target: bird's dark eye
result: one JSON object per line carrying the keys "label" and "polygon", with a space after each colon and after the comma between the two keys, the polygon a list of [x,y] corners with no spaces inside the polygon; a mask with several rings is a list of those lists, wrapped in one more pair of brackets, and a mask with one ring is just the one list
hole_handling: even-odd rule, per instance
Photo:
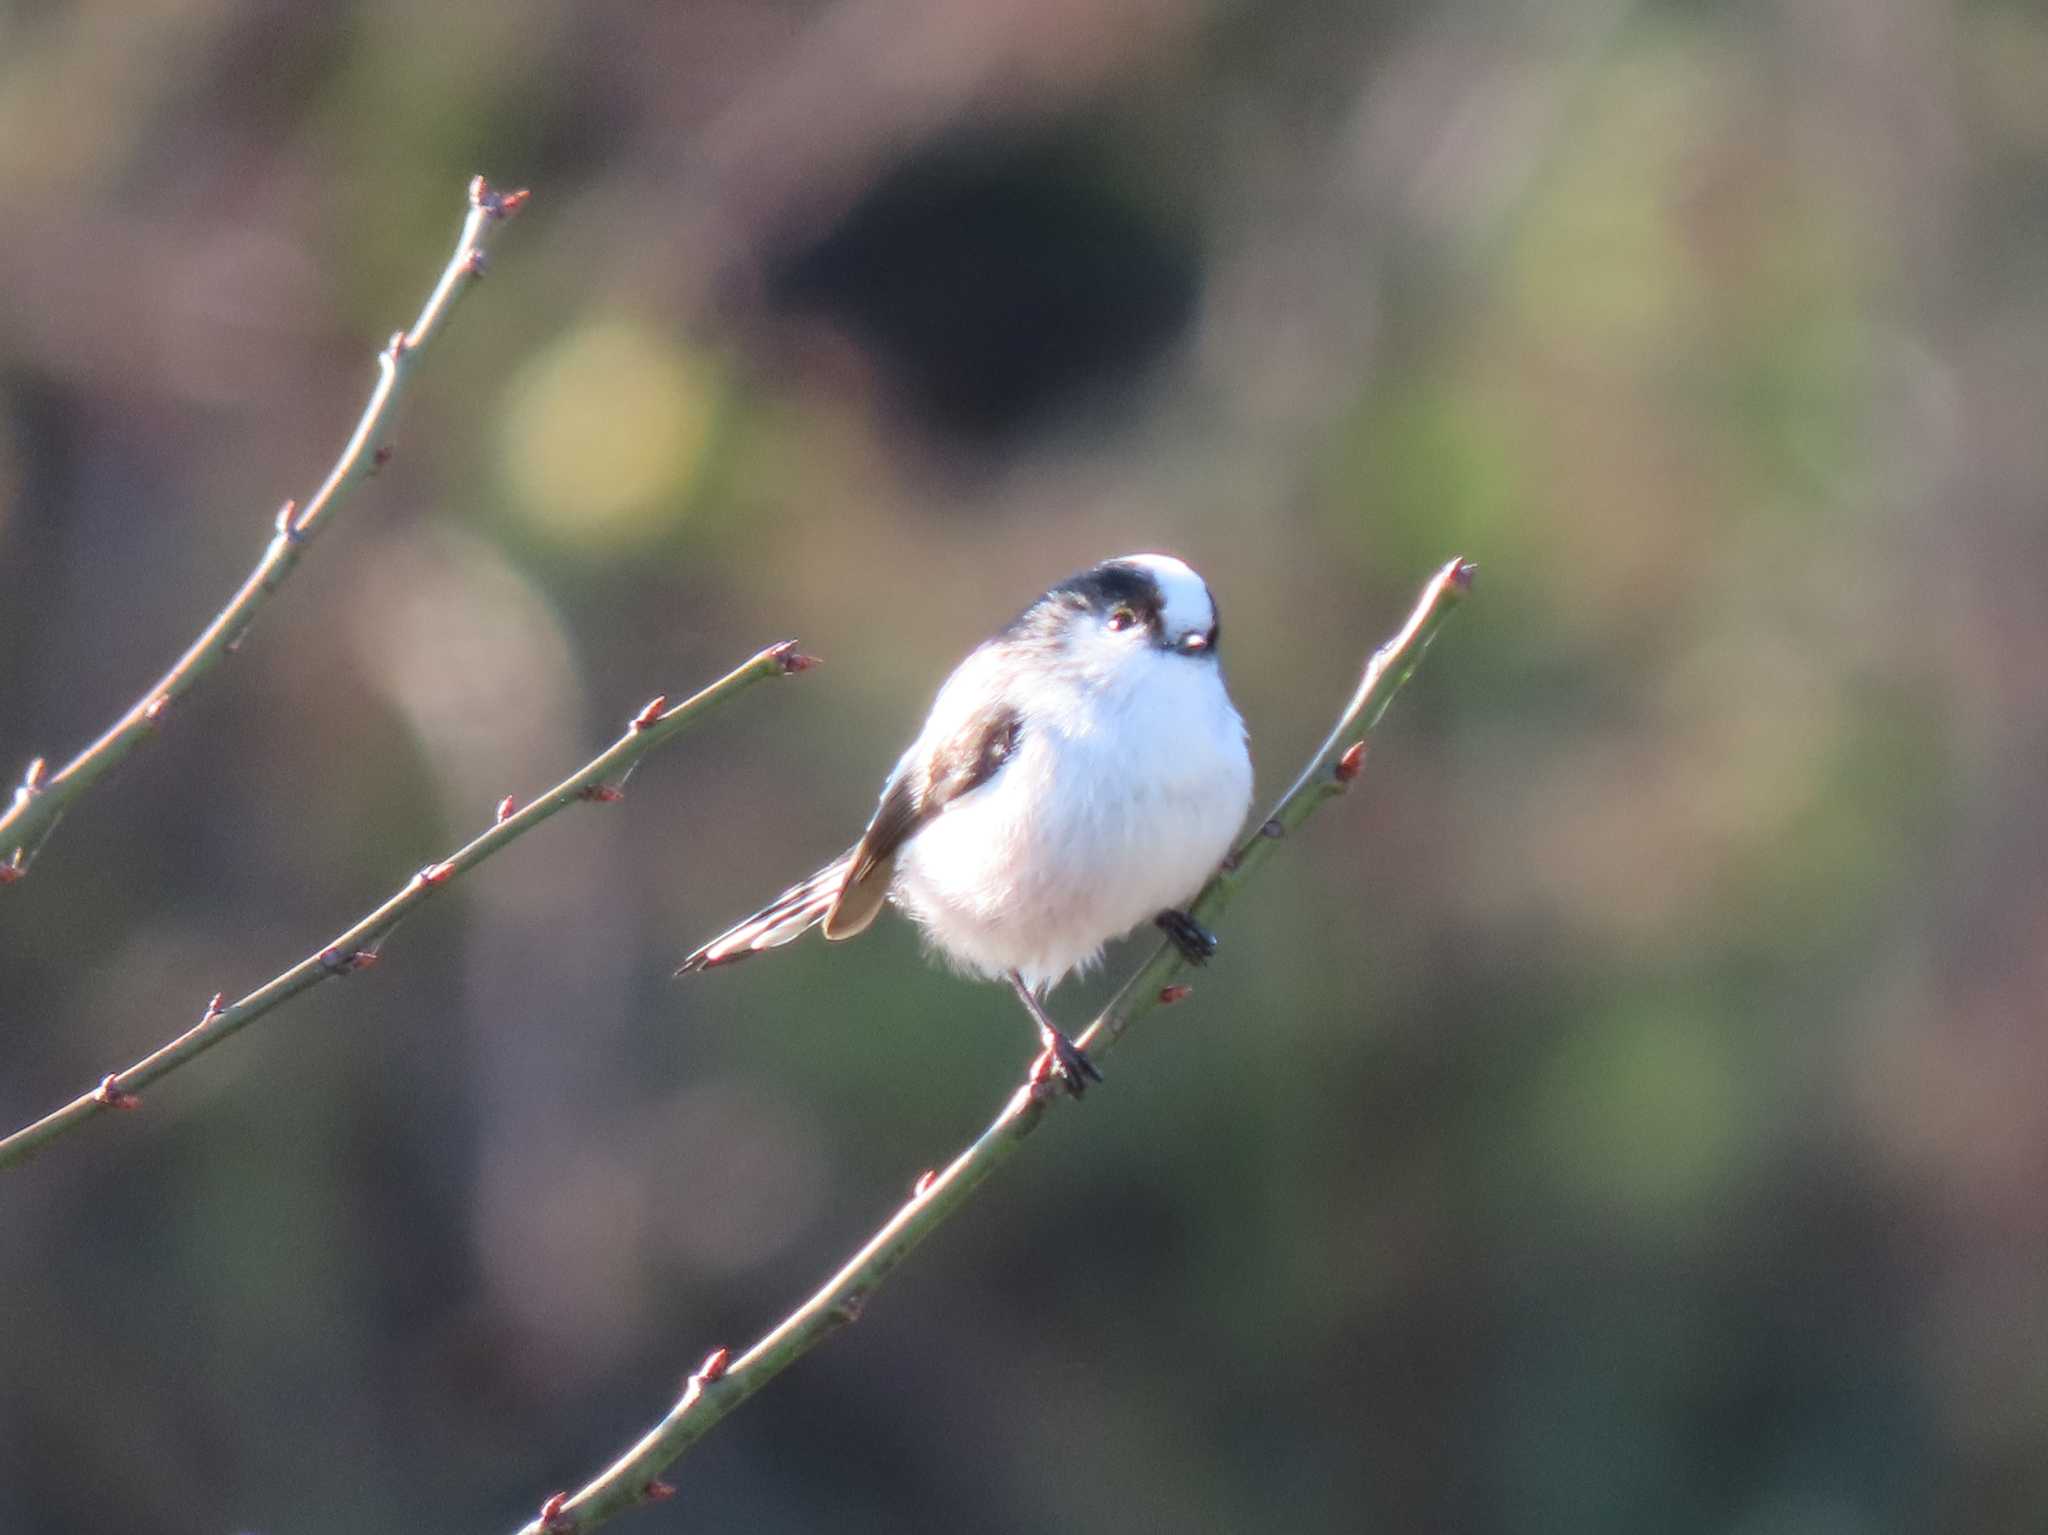
{"label": "bird's dark eye", "polygon": [[1134,610],[1126,606],[1119,606],[1112,611],[1108,619],[1108,627],[1113,631],[1121,631],[1129,628],[1137,622],[1137,616]]}

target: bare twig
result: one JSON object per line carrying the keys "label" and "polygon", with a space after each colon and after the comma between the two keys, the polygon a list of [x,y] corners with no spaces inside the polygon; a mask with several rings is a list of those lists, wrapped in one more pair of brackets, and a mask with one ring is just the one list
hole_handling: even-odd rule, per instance
{"label": "bare twig", "polygon": [[[669,1412],[611,1466],[575,1494],[554,1493],[520,1535],[567,1535],[590,1530],[623,1511],[674,1495],[661,1474],[733,1409],[840,1326],[857,1319],[868,1298],[913,1249],[966,1201],[975,1188],[1019,1147],[1058,1096],[1050,1078],[1025,1083],[981,1136],[941,1171],[918,1178],[911,1198],[817,1293],[736,1360],[719,1348],[706,1359]],[[1472,580],[1475,566],[1455,559],[1432,578],[1402,630],[1372,655],[1359,687],[1307,768],[1193,904],[1196,919],[1212,918],[1278,842],[1357,776],[1363,753],[1348,741],[1362,743]],[[1173,980],[1187,963],[1168,942],[1127,982],[1078,1041],[1099,1058],[1141,1014],[1182,999],[1189,990]]]}
{"label": "bare twig", "polygon": [[439,332],[458,299],[484,271],[486,243],[493,230],[526,202],[526,191],[495,192],[480,175],[470,182],[468,212],[455,251],[411,328],[394,335],[378,357],[379,377],[355,429],[323,482],[302,507],[288,500],[276,516],[273,535],[262,556],[237,592],[177,661],[121,718],[58,773],[45,775],[43,758],[33,762],[0,820],[0,886],[20,880],[66,810],[155,730],[169,708],[237,645],[263,604],[286,580],[344,493],[384,464],[390,453],[385,440],[402,387],[418,352]]}
{"label": "bare twig", "polygon": [[508,799],[499,805],[491,828],[442,861],[421,869],[393,896],[296,965],[230,1006],[216,993],[192,1028],[60,1109],[0,1140],[0,1169],[28,1160],[54,1139],[104,1111],[138,1106],[138,1091],[198,1056],[300,993],[332,977],[363,969],[377,962],[382,940],[422,901],[567,806],[583,801],[610,802],[622,797],[618,785],[640,759],[755,682],[804,670],[813,663],[788,641],[769,648],[691,698],[668,708],[660,698],[638,713],[614,745],[532,803],[515,811]]}

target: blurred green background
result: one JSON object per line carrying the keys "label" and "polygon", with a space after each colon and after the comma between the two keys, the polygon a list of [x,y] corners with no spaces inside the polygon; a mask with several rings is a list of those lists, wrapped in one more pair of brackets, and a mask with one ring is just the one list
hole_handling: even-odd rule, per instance
{"label": "blurred green background", "polygon": [[[1030,1053],[1011,998],[924,967],[905,925],[677,986],[680,956],[845,844],[956,656],[1056,576],[1115,553],[1166,547],[1211,577],[1265,795],[1282,787],[1429,571],[1454,552],[1481,562],[1481,586],[1389,718],[1364,780],[1229,913],[1223,958],[841,1335],[707,1440],[640,1530],[1865,1532],[2039,1529],[2048,1519],[2048,878],[2043,877],[2048,441],[2048,16],[2020,0],[1390,5],[1332,0],[711,0],[687,4],[0,3],[0,772],[71,754],[144,688],[257,557],[277,503],[314,485],[451,245],[470,173],[535,188],[485,282],[420,367],[389,469],[346,506],[239,656],[68,821],[0,911],[0,1118],[27,1121],[307,953],[429,861],[593,754],[652,693],[679,694],[791,634],[829,668],[749,698],[643,768],[622,805],[555,820],[403,927],[377,971],[326,987],[0,1182],[0,1527],[44,1533],[508,1529],[639,1433],[708,1348],[756,1338],[999,1106]],[[1134,958],[1058,996],[1078,1020]]]}

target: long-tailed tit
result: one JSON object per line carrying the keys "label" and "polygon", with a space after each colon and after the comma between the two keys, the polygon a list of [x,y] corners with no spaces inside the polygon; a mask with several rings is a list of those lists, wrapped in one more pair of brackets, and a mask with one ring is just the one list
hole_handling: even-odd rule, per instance
{"label": "long-tailed tit", "polygon": [[1180,909],[1219,866],[1248,809],[1252,777],[1243,723],[1227,695],[1217,653],[1219,627],[1213,598],[1201,577],[1177,557],[1143,553],[1106,562],[1058,583],[964,659],[940,689],[922,729],[887,779],[877,810],[854,848],[688,957],[678,975],[746,958],[822,925],[829,940],[863,932],[888,900],[917,921],[931,947],[964,972],[1009,982],[1038,1026],[1069,1091],[1078,1096],[1097,1071],[1045,1012],[1043,997],[1063,976],[1096,962],[1105,944],[1151,918],[1197,963],[1212,954],[1216,942]]}

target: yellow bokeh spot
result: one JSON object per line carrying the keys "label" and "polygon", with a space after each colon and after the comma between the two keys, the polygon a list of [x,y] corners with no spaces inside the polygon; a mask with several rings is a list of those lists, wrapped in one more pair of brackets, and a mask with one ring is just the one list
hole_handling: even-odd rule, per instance
{"label": "yellow bokeh spot", "polygon": [[571,331],[524,366],[507,387],[501,418],[504,448],[500,459],[516,506],[538,532],[565,545],[611,548],[650,541],[662,532],[695,475],[712,434],[720,389],[715,366],[639,326],[606,319]]}

